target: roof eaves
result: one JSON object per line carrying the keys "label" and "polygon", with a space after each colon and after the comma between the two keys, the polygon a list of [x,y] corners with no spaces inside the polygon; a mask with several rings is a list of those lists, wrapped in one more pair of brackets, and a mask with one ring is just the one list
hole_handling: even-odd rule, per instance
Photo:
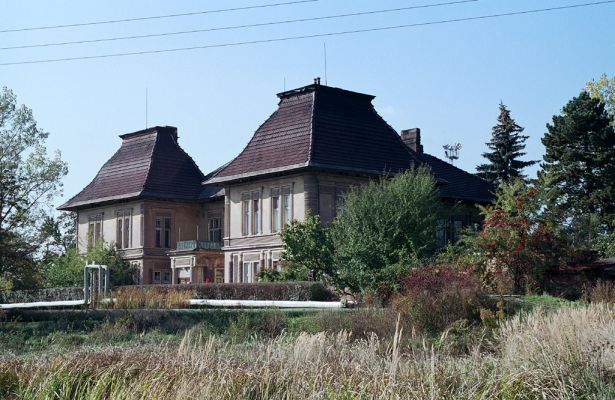
{"label": "roof eaves", "polygon": [[131,199],[140,197],[142,193],[141,191],[136,192],[119,195],[93,199],[75,202],[69,201],[56,208],[59,210],[65,211],[69,211],[86,206],[91,206],[96,204],[100,204],[112,201]]}
{"label": "roof eaves", "polygon": [[278,167],[244,173],[227,176],[216,177],[216,176],[204,182],[204,184],[213,184],[218,183],[229,182],[248,178],[252,178],[257,176],[273,174],[282,172],[286,172],[292,170],[301,169],[309,166],[309,162],[305,162],[281,167]]}

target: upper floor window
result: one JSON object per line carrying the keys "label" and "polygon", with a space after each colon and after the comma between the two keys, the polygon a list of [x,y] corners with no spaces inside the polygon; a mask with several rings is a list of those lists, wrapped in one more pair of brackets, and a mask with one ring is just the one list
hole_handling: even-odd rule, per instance
{"label": "upper floor window", "polygon": [[285,225],[290,223],[292,219],[292,196],[291,192],[290,187],[282,187],[281,190],[282,195],[283,221]]}
{"label": "upper floor window", "polygon": [[222,241],[221,218],[220,216],[213,216],[208,218],[208,240],[214,242],[218,242]]}
{"label": "upper floor window", "polygon": [[102,242],[103,238],[103,212],[98,214],[92,215],[88,217],[88,246],[92,247]]}
{"label": "upper floor window", "polygon": [[261,222],[260,199],[260,191],[254,191],[254,192],[242,194],[242,232],[244,236],[255,235],[261,233]]}
{"label": "upper floor window", "polygon": [[132,247],[132,209],[123,210],[117,211],[116,234],[116,247],[119,249],[126,249]]}
{"label": "upper floor window", "polygon": [[280,192],[279,188],[272,188],[271,191],[271,208],[272,208],[271,212],[272,218],[271,224],[273,233],[280,231],[281,225],[280,216],[281,218],[281,201]]}
{"label": "upper floor window", "polygon": [[171,217],[156,217],[155,222],[155,246],[161,248],[159,247],[170,248],[171,246]]}

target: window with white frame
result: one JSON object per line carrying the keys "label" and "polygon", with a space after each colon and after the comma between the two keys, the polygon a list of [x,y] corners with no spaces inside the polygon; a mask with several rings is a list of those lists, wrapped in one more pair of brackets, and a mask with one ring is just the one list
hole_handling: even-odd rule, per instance
{"label": "window with white frame", "polygon": [[99,213],[94,215],[90,215],[88,218],[88,246],[92,247],[103,241],[103,213]]}
{"label": "window with white frame", "polygon": [[253,261],[251,262],[244,262],[243,265],[242,283],[253,283],[257,281],[257,275],[260,270],[260,261]]}
{"label": "window with white frame", "polygon": [[119,249],[126,249],[132,247],[132,209],[128,209],[124,210],[120,210],[116,212],[116,247]]}
{"label": "window with white frame", "polygon": [[272,218],[271,223],[271,229],[272,233],[280,232],[281,226],[281,203],[280,192],[279,188],[271,188],[271,214]]}
{"label": "window with white frame", "polygon": [[291,192],[290,187],[281,187],[282,198],[283,218],[283,222],[285,225],[290,223],[292,219],[292,196]]}
{"label": "window with white frame", "polygon": [[221,216],[217,215],[208,217],[208,240],[212,242],[221,242],[222,240],[221,220],[222,220]]}
{"label": "window with white frame", "polygon": [[242,234],[245,236],[260,234],[261,232],[260,191],[254,191],[254,192],[242,194]]}

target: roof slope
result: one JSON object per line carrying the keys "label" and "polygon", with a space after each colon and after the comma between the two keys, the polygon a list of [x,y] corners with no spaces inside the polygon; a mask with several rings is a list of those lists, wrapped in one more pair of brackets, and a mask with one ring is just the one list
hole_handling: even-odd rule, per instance
{"label": "roof slope", "polygon": [[177,143],[177,129],[173,127],[157,127],[122,135],[122,145],[117,151],[102,167],[94,179],[79,193],[58,208],[62,210],[71,210],[113,201],[137,198],[157,198],[166,199],[197,200],[202,189],[201,182],[205,178],[194,161]]}
{"label": "roof slope", "polygon": [[483,203],[487,203],[493,201],[494,197],[493,193],[494,189],[490,183],[481,178],[456,167],[455,166],[432,155],[425,153],[421,153],[421,158],[424,163],[430,166],[435,176],[443,182],[438,187],[442,197],[463,200],[475,201]]}
{"label": "roof slope", "polygon": [[406,147],[397,134],[378,114],[371,103],[372,96],[316,84],[278,94],[280,101],[277,110],[257,129],[252,138],[240,154],[228,164],[219,170],[207,183],[228,182],[271,173],[310,168],[376,174],[401,171],[408,168],[416,158]]}

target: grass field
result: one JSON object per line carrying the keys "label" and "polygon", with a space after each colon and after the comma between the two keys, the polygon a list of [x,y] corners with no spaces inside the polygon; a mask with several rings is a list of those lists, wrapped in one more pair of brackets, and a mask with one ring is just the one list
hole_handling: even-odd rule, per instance
{"label": "grass field", "polygon": [[174,315],[122,314],[112,319],[86,317],[32,322],[7,321],[0,324],[0,399],[180,399],[191,398],[234,399],[392,399],[399,398],[422,399],[604,399],[615,398],[615,310],[605,305],[552,304],[554,299],[519,299],[538,308],[507,318],[495,328],[460,321],[439,334],[426,334],[413,330],[410,321],[397,321],[396,316],[385,310],[360,310],[353,312],[284,313],[279,311],[187,313]]}

